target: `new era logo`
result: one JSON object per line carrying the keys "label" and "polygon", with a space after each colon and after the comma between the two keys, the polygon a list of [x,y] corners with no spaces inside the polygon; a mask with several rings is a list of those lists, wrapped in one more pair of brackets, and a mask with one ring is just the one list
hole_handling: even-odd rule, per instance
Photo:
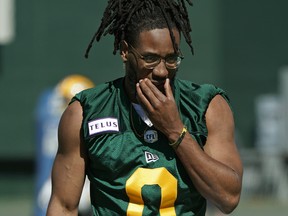
{"label": "new era logo", "polygon": [[145,154],[146,162],[149,163],[157,161],[159,158],[158,156],[149,152],[145,151]]}

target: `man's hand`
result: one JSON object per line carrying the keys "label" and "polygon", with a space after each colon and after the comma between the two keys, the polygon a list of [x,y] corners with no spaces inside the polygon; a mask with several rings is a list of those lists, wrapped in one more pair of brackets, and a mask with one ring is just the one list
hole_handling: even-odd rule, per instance
{"label": "man's hand", "polygon": [[155,127],[163,133],[172,142],[179,137],[179,133],[180,134],[183,127],[183,124],[180,118],[177,106],[174,98],[169,79],[166,79],[164,86],[164,90],[165,94],[160,91],[149,79],[144,79],[139,81],[136,86],[137,96],[138,101],[147,112],[148,116],[153,123]]}

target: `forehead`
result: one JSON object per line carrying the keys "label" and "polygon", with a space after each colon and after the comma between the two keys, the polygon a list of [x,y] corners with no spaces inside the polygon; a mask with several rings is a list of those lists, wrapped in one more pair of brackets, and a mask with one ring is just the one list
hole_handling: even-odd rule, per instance
{"label": "forehead", "polygon": [[[168,28],[164,28],[162,29],[156,29],[144,31],[140,32],[139,35],[136,46],[141,49],[147,51],[155,49],[168,50],[172,50],[172,52],[174,51],[173,44]],[[175,38],[175,42],[179,47],[180,41],[180,35],[178,30],[174,28],[172,31]]]}

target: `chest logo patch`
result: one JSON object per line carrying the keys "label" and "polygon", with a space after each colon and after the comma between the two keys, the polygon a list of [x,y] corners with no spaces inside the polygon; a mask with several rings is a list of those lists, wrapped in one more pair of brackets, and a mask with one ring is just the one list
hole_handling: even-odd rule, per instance
{"label": "chest logo patch", "polygon": [[118,119],[114,118],[101,118],[103,119],[99,119],[88,122],[89,135],[100,134],[98,133],[109,132],[119,132],[119,128]]}
{"label": "chest logo patch", "polygon": [[148,143],[153,143],[157,141],[158,141],[158,135],[157,131],[153,130],[147,130],[144,134],[144,141]]}
{"label": "chest logo patch", "polygon": [[147,151],[145,151],[145,156],[147,164],[148,163],[155,162],[160,159],[159,158],[158,156]]}

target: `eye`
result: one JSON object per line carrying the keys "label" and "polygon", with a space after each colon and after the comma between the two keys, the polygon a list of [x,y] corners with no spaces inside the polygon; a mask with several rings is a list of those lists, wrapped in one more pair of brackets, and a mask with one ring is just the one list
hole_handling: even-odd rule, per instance
{"label": "eye", "polygon": [[148,63],[153,63],[159,61],[160,57],[159,59],[159,56],[153,55],[146,55],[148,56],[144,56],[144,61]]}
{"label": "eye", "polygon": [[178,61],[178,56],[176,55],[172,55],[174,56],[170,56],[166,57],[165,61],[168,63],[171,63],[172,64]]}

